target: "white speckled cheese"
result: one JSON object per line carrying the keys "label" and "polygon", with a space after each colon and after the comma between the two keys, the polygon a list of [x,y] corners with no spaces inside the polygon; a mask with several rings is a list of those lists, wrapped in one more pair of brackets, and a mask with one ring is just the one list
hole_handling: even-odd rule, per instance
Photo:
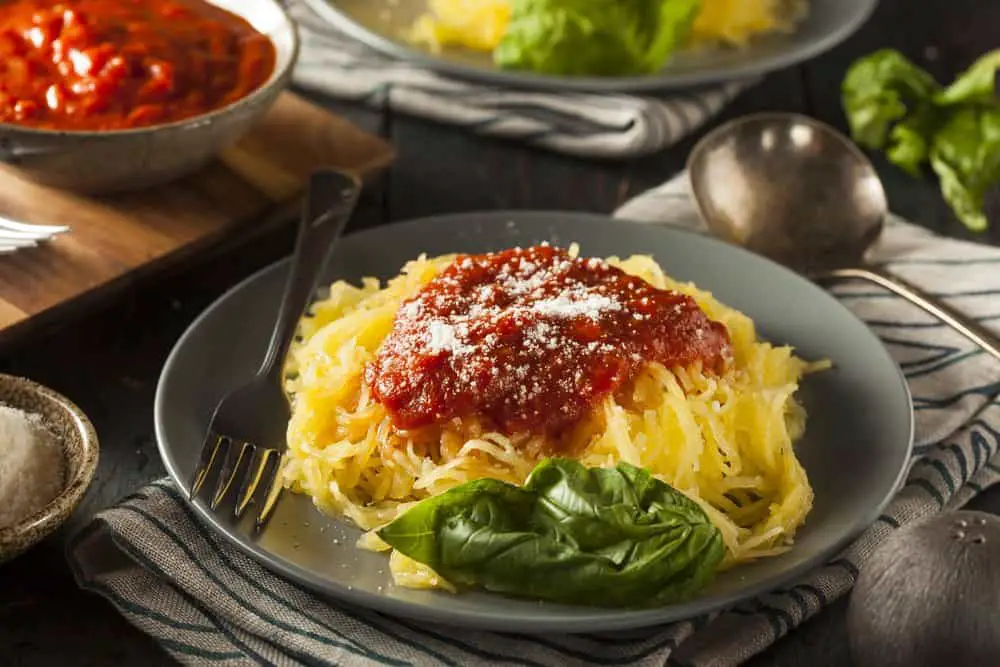
{"label": "white speckled cheese", "polygon": [[58,495],[64,483],[65,458],[54,436],[43,424],[40,417],[0,404],[0,528],[16,524],[44,507]]}

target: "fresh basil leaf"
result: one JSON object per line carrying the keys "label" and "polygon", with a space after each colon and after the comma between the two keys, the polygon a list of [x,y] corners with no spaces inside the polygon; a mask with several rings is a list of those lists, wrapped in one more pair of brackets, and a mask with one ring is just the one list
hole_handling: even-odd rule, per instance
{"label": "fresh basil leaf", "polygon": [[654,20],[657,27],[645,56],[645,72],[655,72],[663,68],[677,49],[683,45],[701,8],[701,0],[666,0],[652,4],[659,5],[658,17],[654,16]]}
{"label": "fresh basil leaf", "polygon": [[984,204],[986,193],[1000,182],[1000,101],[997,97],[996,80],[1000,64],[1000,50],[984,54],[946,89],[941,89],[931,76],[894,50],[881,50],[858,60],[849,69],[842,86],[843,102],[853,137],[859,144],[871,149],[883,149],[890,161],[914,176],[920,176],[923,164],[929,162],[939,181],[943,196],[959,220],[973,231],[983,231],[988,225]]}
{"label": "fresh basil leaf", "polygon": [[987,191],[1000,180],[1000,107],[964,108],[952,114],[935,136],[930,155],[931,166],[939,178],[943,196],[960,220],[972,231],[981,231],[987,229],[988,221],[984,212],[984,202]]}
{"label": "fresh basil leaf", "polygon": [[570,459],[548,459],[539,464],[521,488],[495,480],[477,480],[423,501],[377,532],[381,538],[403,554],[425,564],[455,585],[480,586],[495,592],[559,602],[608,606],[639,606],[672,602],[689,597],[710,582],[725,552],[720,533],[696,503],[642,469],[623,463],[612,469],[588,468]]}
{"label": "fresh basil leaf", "polygon": [[930,74],[918,67],[898,52],[884,48],[858,60],[849,69],[842,84],[842,100],[852,136],[859,144],[871,149],[881,149],[887,145],[892,127],[910,112],[919,112],[923,115],[929,115],[927,108],[939,86]]}
{"label": "fresh basil leaf", "polygon": [[951,106],[961,104],[978,104],[995,105],[1000,103],[996,95],[996,81],[998,70],[1000,66],[1000,49],[988,53],[978,59],[947,88],[935,96],[935,103],[942,106]]}
{"label": "fresh basil leaf", "polygon": [[885,150],[887,159],[911,175],[918,178],[922,176],[922,166],[928,159],[931,147],[929,141],[934,136],[939,120],[939,116],[934,109],[923,107],[921,112],[905,119],[894,126],[890,132],[889,140]]}
{"label": "fresh basil leaf", "polygon": [[504,37],[493,53],[494,62],[501,67],[558,75],[580,75],[605,76],[645,74],[659,70],[687,35],[700,6],[700,0],[511,0],[511,16]]}

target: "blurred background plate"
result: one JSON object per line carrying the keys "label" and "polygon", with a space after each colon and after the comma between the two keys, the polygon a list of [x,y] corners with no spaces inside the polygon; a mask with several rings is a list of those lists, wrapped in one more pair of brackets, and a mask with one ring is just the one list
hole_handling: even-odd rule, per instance
{"label": "blurred background plate", "polygon": [[812,58],[840,43],[861,26],[874,10],[878,0],[809,0],[809,13],[793,33],[772,35],[755,39],[746,49],[717,49],[678,54],[659,74],[636,77],[560,77],[502,70],[493,65],[490,55],[457,49],[447,49],[439,55],[406,43],[404,34],[418,17],[427,12],[427,0],[303,0],[311,9],[337,29],[381,52],[400,59],[412,61],[447,75],[500,86],[588,91],[596,92],[655,91],[683,88],[753,77]]}

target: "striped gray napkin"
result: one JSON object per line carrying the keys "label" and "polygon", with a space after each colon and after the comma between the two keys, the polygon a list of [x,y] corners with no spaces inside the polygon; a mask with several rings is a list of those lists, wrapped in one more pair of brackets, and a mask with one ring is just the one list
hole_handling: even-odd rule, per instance
{"label": "striped gray napkin", "polygon": [[661,99],[618,94],[553,93],[491,87],[443,77],[416,65],[384,56],[332,28],[303,4],[289,1],[289,12],[298,24],[303,47],[293,77],[295,85],[341,98],[373,105],[387,104],[399,112],[461,127],[479,134],[510,139],[563,153],[593,158],[627,158],[652,153],[673,145],[705,123],[752,82],[739,82],[682,93],[673,93]]}
{"label": "striped gray napkin", "polygon": [[[898,526],[965,503],[984,488],[1000,481],[1000,365],[954,332],[898,298],[864,283],[839,286],[835,294],[877,332],[907,374],[918,422],[916,451],[908,479],[886,511],[855,543],[830,562],[787,587],[717,615],[625,634],[528,636],[463,630],[400,619],[324,600],[272,574],[217,537],[196,519],[173,484],[166,480],[156,482],[101,514],[70,543],[69,557],[80,585],[107,598],[129,621],[153,637],[183,664],[196,665],[212,661],[225,665],[428,665],[508,664],[528,667],[613,665],[719,667],[739,665],[848,592],[874,549]],[[897,272],[1000,331],[1000,250],[941,238],[901,221],[893,220],[877,253]],[[697,227],[683,176],[626,204],[616,215],[652,223]]]}

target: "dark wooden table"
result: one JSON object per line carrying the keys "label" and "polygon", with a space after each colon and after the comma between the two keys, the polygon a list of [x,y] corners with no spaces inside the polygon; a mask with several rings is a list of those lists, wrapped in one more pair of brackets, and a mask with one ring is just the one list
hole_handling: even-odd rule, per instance
{"label": "dark wooden table", "polygon": [[[64,561],[65,537],[120,497],[164,473],[153,438],[152,403],[158,373],[172,345],[196,315],[224,290],[256,269],[291,251],[291,230],[287,228],[242,247],[225,249],[60,329],[0,351],[0,370],[32,378],[68,395],[91,416],[101,437],[102,455],[97,480],[80,510],[63,530],[25,556],[0,568],[0,665],[9,666],[120,665],[158,666],[173,664],[154,642],[130,626],[102,599],[78,590]],[[488,209],[571,209],[608,212],[630,197],[667,179],[681,168],[694,138],[659,155],[626,162],[586,162],[492,141],[378,110],[364,109],[321,100],[359,124],[392,139],[400,154],[395,166],[368,189],[354,224],[358,228],[435,213]],[[850,60],[885,45],[898,48],[942,78],[952,76],[983,51],[997,47],[1000,24],[1000,4],[974,0],[884,0],[874,18],[850,41],[807,65],[776,73],[730,106],[718,121],[759,110],[802,111],[844,128],[839,107],[839,82]],[[843,624],[843,600],[749,663],[754,667],[844,667],[850,664]],[[879,162],[894,211],[948,235],[968,236],[940,200],[936,185],[911,179]],[[1000,513],[1000,490],[990,490],[974,502],[977,507]],[[982,241],[1000,245],[999,224]]]}

